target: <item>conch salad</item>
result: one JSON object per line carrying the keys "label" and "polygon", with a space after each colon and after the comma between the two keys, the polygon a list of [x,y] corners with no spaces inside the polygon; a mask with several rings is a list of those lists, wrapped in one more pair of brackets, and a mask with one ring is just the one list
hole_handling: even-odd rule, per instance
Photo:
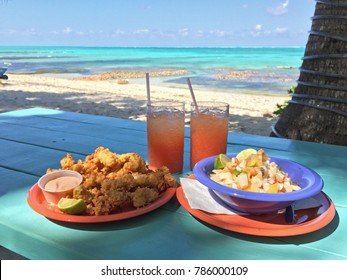
{"label": "conch salad", "polygon": [[285,172],[274,162],[270,162],[269,157],[265,154],[263,148],[257,151],[253,149],[247,149],[240,152],[236,157],[230,158],[223,154],[220,154],[216,159],[214,163],[214,169],[210,177],[212,180],[225,186],[241,190],[264,193],[280,193],[296,191],[300,189],[297,183],[293,182]]}

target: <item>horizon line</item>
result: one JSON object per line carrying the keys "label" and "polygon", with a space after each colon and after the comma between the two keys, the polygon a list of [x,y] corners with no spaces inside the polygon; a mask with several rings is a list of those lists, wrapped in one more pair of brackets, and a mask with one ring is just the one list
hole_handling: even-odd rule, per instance
{"label": "horizon line", "polygon": [[274,48],[305,48],[305,46],[252,46],[246,46],[248,45],[242,46],[100,46],[96,45],[94,46],[76,45],[0,45],[0,48],[7,47],[58,47],[62,47],[69,48],[67,47],[86,48],[222,48]]}

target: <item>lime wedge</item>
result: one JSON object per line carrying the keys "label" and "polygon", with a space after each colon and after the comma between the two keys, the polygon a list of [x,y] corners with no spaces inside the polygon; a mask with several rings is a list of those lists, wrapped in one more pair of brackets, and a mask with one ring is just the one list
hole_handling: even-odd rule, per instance
{"label": "lime wedge", "polygon": [[76,215],[82,214],[85,211],[86,207],[85,201],[82,199],[65,198],[61,198],[58,203],[58,209],[67,214]]}
{"label": "lime wedge", "polygon": [[241,161],[246,158],[250,155],[253,154],[257,154],[257,151],[254,149],[251,148],[243,150],[237,154],[236,158],[240,161]]}
{"label": "lime wedge", "polygon": [[231,162],[231,159],[224,154],[220,154],[215,158],[214,163],[214,169],[223,169],[230,160]]}

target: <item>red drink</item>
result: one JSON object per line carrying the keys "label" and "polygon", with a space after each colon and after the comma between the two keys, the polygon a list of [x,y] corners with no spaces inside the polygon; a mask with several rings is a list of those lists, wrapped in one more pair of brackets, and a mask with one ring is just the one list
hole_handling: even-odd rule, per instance
{"label": "red drink", "polygon": [[161,102],[156,104],[152,103],[148,105],[147,120],[148,157],[149,165],[150,167],[155,169],[162,166],[167,166],[171,173],[178,173],[182,172],[183,166],[184,140],[184,103]]}
{"label": "red drink", "polygon": [[192,106],[191,119],[190,146],[190,150],[191,154],[190,159],[191,170],[197,162],[204,158],[222,153],[226,153],[228,131],[228,127],[229,105],[226,103],[201,102],[198,106],[198,112],[193,104]]}

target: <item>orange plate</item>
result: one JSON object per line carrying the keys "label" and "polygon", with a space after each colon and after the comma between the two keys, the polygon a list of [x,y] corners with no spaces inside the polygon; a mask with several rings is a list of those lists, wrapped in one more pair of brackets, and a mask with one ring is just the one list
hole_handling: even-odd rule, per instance
{"label": "orange plate", "polygon": [[163,205],[171,199],[174,195],[176,191],[176,188],[169,188],[159,196],[157,200],[150,204],[141,208],[115,214],[99,216],[76,215],[72,215],[66,214],[60,211],[57,206],[53,206],[47,203],[40,188],[35,184],[29,191],[27,197],[27,201],[29,205],[33,210],[47,218],[55,220],[67,222],[82,223],[97,223],[115,221],[126,219],[138,216],[152,211],[158,208]]}
{"label": "orange plate", "polygon": [[179,187],[176,192],[177,199],[185,210],[195,217],[211,225],[231,231],[253,235],[262,236],[292,236],[309,233],[320,229],[329,224],[335,215],[335,206],[328,196],[322,192],[313,197],[321,202],[322,206],[318,208],[295,211],[295,220],[293,224],[288,224],[286,223],[284,214],[262,215],[237,215],[213,214],[200,210],[191,208],[186,198],[182,187]]}

